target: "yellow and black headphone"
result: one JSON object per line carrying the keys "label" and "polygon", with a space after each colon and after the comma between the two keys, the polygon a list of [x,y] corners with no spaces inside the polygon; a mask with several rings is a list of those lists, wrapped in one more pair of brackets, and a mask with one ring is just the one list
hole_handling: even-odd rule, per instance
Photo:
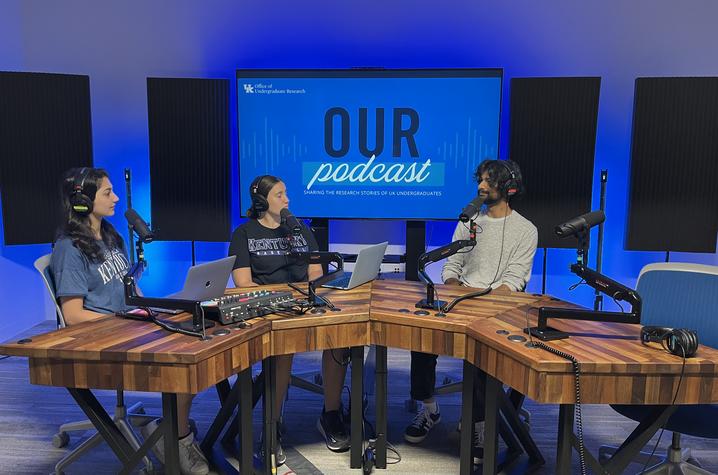
{"label": "yellow and black headphone", "polygon": [[269,208],[269,204],[267,198],[259,193],[260,186],[265,178],[270,177],[270,175],[263,175],[256,178],[255,179],[250,186],[250,197],[252,201],[252,210],[258,214],[266,212]]}
{"label": "yellow and black headphone", "polygon": [[92,212],[93,206],[93,200],[85,190],[85,182],[89,174],[90,170],[88,167],[82,167],[74,177],[72,187],[69,199],[73,211],[82,216],[87,216]]}

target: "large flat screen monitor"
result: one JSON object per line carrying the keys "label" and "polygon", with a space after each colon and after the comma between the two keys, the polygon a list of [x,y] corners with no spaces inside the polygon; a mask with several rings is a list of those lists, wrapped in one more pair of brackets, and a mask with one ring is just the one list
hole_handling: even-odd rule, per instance
{"label": "large flat screen monitor", "polygon": [[501,103],[502,69],[484,69],[358,70],[237,70],[237,85],[239,145],[240,203],[243,216],[250,206],[249,185],[256,176],[268,174],[281,178],[287,186],[291,210],[296,216],[326,218],[426,219],[455,219],[466,202],[476,195],[477,186],[472,174],[482,159],[497,159]]}

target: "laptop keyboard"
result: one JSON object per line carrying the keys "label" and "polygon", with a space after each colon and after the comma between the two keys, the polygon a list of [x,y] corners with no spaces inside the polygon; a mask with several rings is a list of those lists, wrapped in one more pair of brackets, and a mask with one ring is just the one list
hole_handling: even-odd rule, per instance
{"label": "laptop keyboard", "polygon": [[336,287],[347,287],[351,278],[351,273],[349,273],[337,279],[331,281],[324,285],[330,285]]}

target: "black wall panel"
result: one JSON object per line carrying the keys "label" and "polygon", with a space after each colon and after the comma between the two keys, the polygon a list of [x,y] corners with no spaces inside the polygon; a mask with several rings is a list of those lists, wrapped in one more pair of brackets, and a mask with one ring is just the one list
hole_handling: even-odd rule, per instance
{"label": "black wall panel", "polygon": [[2,194],[2,211],[4,227],[4,241],[6,245],[44,243],[52,242],[60,219],[60,180],[63,172],[69,168],[92,165],[92,143],[89,82],[89,76],[16,72],[0,72],[0,190]]}
{"label": "black wall panel", "polygon": [[677,78],[640,78],[636,80],[632,140],[628,223],[626,248],[632,250],[650,250],[696,252],[715,252],[718,227],[718,77],[681,77]]}
{"label": "black wall panel", "polygon": [[147,78],[149,127],[152,223],[159,240],[204,241],[228,241],[230,236],[230,149],[229,126],[229,81],[221,79],[193,79]]}
{"label": "black wall panel", "polygon": [[524,198],[514,203],[514,207],[537,226],[539,234],[539,247],[572,248],[576,246],[576,239],[569,238],[561,240],[555,236],[553,230],[556,225],[573,217],[590,211],[600,83],[600,77],[564,77],[560,78],[515,78],[511,79],[509,158],[517,162],[521,168],[527,193]]}

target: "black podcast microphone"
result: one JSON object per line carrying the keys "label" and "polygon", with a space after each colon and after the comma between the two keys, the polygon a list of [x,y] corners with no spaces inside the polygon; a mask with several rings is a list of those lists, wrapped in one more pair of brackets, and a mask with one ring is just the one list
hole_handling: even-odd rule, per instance
{"label": "black podcast microphone", "polygon": [[480,194],[470,202],[470,203],[466,205],[458,217],[461,222],[468,222],[472,217],[478,213],[480,209],[487,197],[487,194]]}
{"label": "black podcast microphone", "polygon": [[556,235],[562,238],[572,236],[580,232],[588,230],[588,229],[605,221],[605,213],[601,210],[594,211],[575,217],[564,223],[558,225],[553,229]]}
{"label": "black podcast microphone", "polygon": [[154,232],[150,229],[148,224],[142,219],[134,209],[130,208],[126,210],[124,215],[129,224],[137,235],[139,240],[144,243],[151,243],[154,239]]}
{"label": "black podcast microphone", "polygon": [[294,236],[299,236],[301,233],[301,226],[297,218],[290,212],[288,208],[284,208],[280,210],[281,223],[287,226],[291,231]]}

